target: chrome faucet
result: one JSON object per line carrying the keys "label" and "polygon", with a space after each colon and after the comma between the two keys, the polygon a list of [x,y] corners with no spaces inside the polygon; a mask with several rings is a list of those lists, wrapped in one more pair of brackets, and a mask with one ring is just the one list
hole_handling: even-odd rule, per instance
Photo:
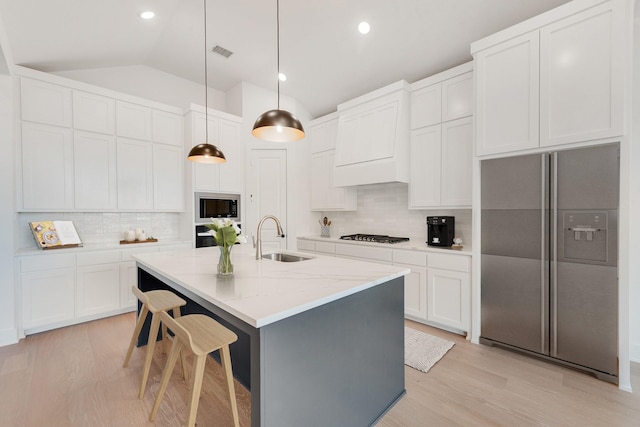
{"label": "chrome faucet", "polygon": [[259,222],[257,229],[257,240],[252,236],[253,243],[253,247],[256,248],[256,260],[260,260],[262,257],[262,250],[261,229],[264,221],[270,218],[274,220],[277,228],[276,232],[278,237],[285,237],[284,233],[282,229],[280,221],[273,215],[265,215]]}

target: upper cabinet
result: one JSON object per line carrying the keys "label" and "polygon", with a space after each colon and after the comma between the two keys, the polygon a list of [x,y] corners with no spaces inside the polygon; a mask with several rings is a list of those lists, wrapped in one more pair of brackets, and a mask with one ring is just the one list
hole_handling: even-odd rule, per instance
{"label": "upper cabinet", "polygon": [[485,155],[620,136],[623,132],[623,83],[625,67],[621,66],[627,47],[624,35],[626,30],[624,22],[625,4],[623,0],[591,0],[583,2],[571,2],[475,43],[470,46],[476,62],[476,155]]}
{"label": "upper cabinet", "polygon": [[[61,84],[51,83],[57,78],[48,76],[37,74],[35,79],[20,75],[16,81],[20,92],[21,143],[18,154],[20,159],[18,189],[19,211],[130,211],[184,211],[184,147],[183,116],[180,109],[130,97],[82,84],[60,79]],[[36,75],[35,71],[27,70],[26,75]]]}
{"label": "upper cabinet", "polygon": [[357,189],[350,187],[335,187],[334,180],[335,149],[338,131],[338,113],[333,113],[314,120],[308,125],[308,135],[311,145],[311,210],[320,211],[357,210]]}
{"label": "upper cabinet", "polygon": [[410,159],[409,209],[450,208],[469,208],[471,204],[472,183],[471,177],[473,150],[473,127],[472,123],[473,103],[473,63],[467,63],[417,82],[411,85],[411,120]]}
{"label": "upper cabinet", "polygon": [[409,144],[409,85],[403,80],[355,99],[339,105],[338,110],[339,118],[337,144],[335,155],[334,184],[339,187],[389,182],[408,182]]}
{"label": "upper cabinet", "polygon": [[188,162],[187,180],[192,182],[193,191],[216,191],[240,193],[244,191],[244,151],[240,134],[242,118],[240,117],[216,111],[210,109],[207,115],[208,131],[205,125],[205,117],[204,108],[192,104],[191,109],[185,117],[186,129],[187,152],[193,146],[206,142],[208,132],[208,142],[218,147],[223,153],[227,161],[222,164],[205,164]]}

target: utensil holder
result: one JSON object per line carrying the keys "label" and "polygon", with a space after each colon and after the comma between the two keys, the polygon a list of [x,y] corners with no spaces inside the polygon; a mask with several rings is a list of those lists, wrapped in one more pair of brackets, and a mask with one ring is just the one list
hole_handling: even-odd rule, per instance
{"label": "utensil holder", "polygon": [[321,225],[321,237],[330,237],[330,226],[326,225]]}

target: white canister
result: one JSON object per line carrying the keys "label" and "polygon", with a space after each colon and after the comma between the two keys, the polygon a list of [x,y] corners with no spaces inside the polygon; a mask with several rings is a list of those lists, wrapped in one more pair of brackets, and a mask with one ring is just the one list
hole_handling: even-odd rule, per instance
{"label": "white canister", "polygon": [[136,239],[139,241],[143,241],[147,239],[146,235],[144,231],[141,231],[136,233]]}
{"label": "white canister", "polygon": [[125,231],[125,241],[130,242],[132,242],[136,240],[136,234],[134,230],[129,230]]}

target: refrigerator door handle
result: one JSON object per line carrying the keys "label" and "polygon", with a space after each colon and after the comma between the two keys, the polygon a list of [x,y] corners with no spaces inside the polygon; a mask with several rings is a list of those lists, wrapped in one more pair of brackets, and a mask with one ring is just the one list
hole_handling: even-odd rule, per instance
{"label": "refrigerator door handle", "polygon": [[550,194],[551,205],[550,214],[550,218],[551,234],[552,238],[550,248],[550,268],[549,272],[550,278],[550,284],[549,288],[550,298],[550,355],[556,358],[558,350],[558,287],[558,191],[558,153],[554,151],[551,155]]}
{"label": "refrigerator door handle", "polygon": [[550,158],[550,154],[546,153],[541,155],[541,205],[541,256],[541,272],[540,276],[541,280],[540,288],[541,296],[541,323],[541,352],[548,355],[550,350],[549,333],[549,268],[549,204],[550,178],[549,174]]}

